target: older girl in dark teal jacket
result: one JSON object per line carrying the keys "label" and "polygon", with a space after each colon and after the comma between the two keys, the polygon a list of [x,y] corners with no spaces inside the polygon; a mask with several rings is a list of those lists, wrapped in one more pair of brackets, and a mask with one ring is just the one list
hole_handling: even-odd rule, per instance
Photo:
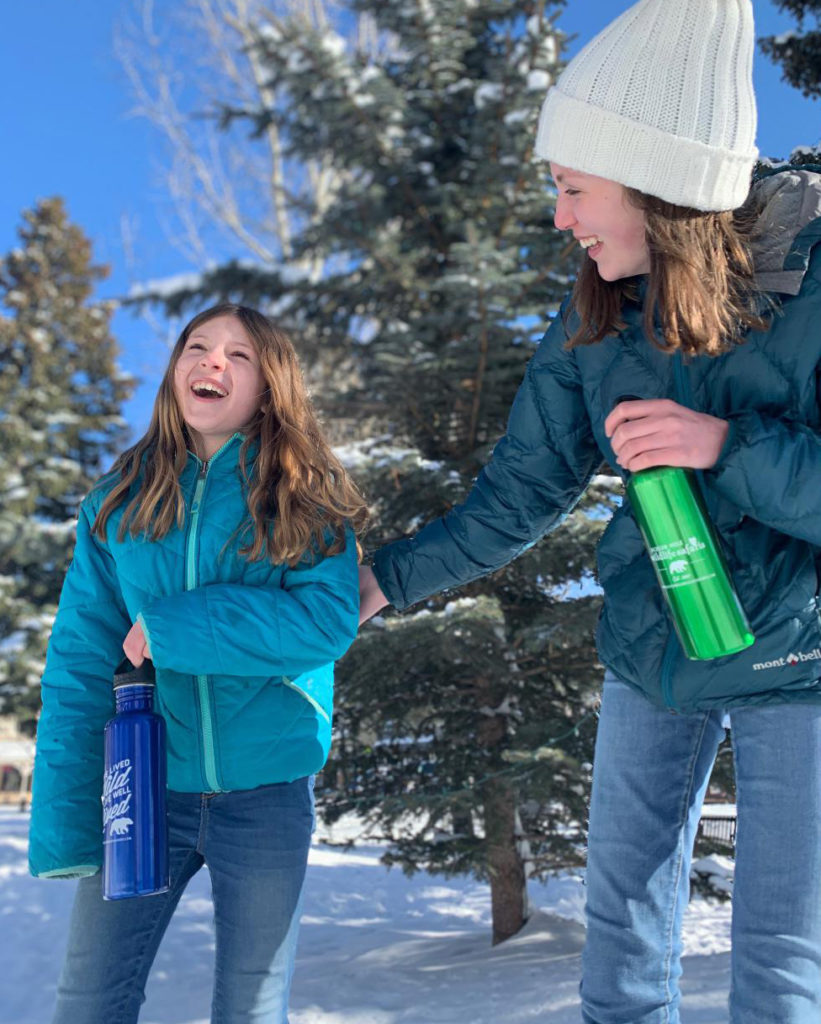
{"label": "older girl in dark teal jacket", "polygon": [[573,291],[531,361],[511,412],[508,430],[464,503],[411,538],[377,551],[373,570],[363,570],[363,619],[389,601],[399,608],[500,567],[562,521],[604,459],[626,472],[667,464],[694,469],[757,640],[744,652],[710,661],[688,661],[679,644],[628,500],[613,519],[600,545],[599,568],[604,600],[597,645],[606,670],[594,769],[587,860],[587,936],[580,993],[586,1024],[678,1024],[682,914],[687,902],[690,857],[709,775],[729,713],[735,758],[738,807],[730,1010],[731,1024],[817,1024],[821,1017],[821,269],[821,175],[807,171],[775,174],[750,187],[756,114],[750,74],[755,38],[750,0],[640,0],[606,28],[570,63],[544,101],[535,151],[550,162],[557,191],[555,226],[571,233],[587,253]]}
{"label": "older girl in dark teal jacket", "polygon": [[[81,506],[74,559],[65,581],[42,682],[43,708],[38,730],[30,844],[30,870],[41,877],[80,877],[55,1021],[78,1024],[136,1021],[152,958],[187,881],[204,862],[211,872],[218,942],[213,1019],[278,1023],[285,1021],[303,881],[313,819],[311,778],[327,758],[330,741],[334,663],[355,637],[358,617],[357,545],[352,526],[362,526],[365,506],[323,438],[304,390],[293,346],[264,316],[248,308],[225,305],[202,312],[184,329],[170,359],[147,435],[122,457]],[[167,724],[171,891],[149,899],[103,902],[100,882],[103,725],[113,712],[111,676],[124,651],[136,665],[151,657],[156,671],[157,705]]]}

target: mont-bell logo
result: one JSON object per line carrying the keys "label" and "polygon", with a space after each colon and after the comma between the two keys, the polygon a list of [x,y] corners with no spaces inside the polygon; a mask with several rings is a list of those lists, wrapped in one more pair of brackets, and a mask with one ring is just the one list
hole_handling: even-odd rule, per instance
{"label": "mont-bell logo", "polygon": [[809,651],[803,651],[791,652],[784,657],[765,662],[753,663],[753,670],[764,670],[789,666],[794,666],[806,662],[821,660],[821,648],[817,647]]}

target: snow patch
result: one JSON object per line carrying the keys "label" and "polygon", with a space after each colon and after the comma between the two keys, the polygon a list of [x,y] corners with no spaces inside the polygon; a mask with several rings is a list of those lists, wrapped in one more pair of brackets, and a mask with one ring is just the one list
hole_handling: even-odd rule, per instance
{"label": "snow patch", "polygon": [[[290,1012],[292,1024],[579,1024],[580,951],[583,939],[583,886],[578,872],[528,884],[532,913],[523,930],[503,944],[491,946],[488,886],[467,877],[444,878],[421,871],[410,878],[379,863],[385,846],[373,841],[347,842],[362,834],[367,825],[355,816],[347,816],[331,827],[319,825],[311,853]],[[40,1024],[50,1018],[76,882],[32,879],[25,870],[28,815],[0,807],[0,915],[3,921],[4,969],[0,977],[0,1024]],[[213,911],[207,871],[201,870],[188,886],[160,948],[148,985],[140,1024],[208,1024],[214,957]],[[685,969],[682,1017],[692,1024],[721,1024],[727,1020],[729,905],[695,900],[685,912]]]}

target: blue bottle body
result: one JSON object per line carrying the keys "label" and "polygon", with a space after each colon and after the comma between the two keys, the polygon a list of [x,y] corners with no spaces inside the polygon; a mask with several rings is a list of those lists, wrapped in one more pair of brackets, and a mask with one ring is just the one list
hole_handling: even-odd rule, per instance
{"label": "blue bottle body", "polygon": [[166,806],[166,754],[165,721],[153,711],[153,682],[128,682],[119,686],[115,675],[116,715],[106,724],[104,741],[103,826],[103,898],[109,900],[166,892],[169,886],[168,841]]}

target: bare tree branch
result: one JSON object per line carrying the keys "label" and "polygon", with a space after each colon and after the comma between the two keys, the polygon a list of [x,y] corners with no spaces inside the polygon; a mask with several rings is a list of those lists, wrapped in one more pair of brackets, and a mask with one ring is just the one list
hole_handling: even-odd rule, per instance
{"label": "bare tree branch", "polygon": [[[297,165],[287,158],[276,123],[269,123],[260,137],[251,137],[243,125],[220,126],[218,113],[224,104],[244,110],[274,109],[282,100],[271,87],[256,42],[258,28],[267,23],[277,26],[287,17],[301,17],[322,30],[333,23],[331,0],[191,0],[159,10],[152,0],[134,0],[130,19],[122,21],[115,42],[115,50],[130,84],[135,102],[132,114],[149,119],[165,140],[168,156],[160,170],[161,185],[172,202],[163,215],[169,242],[198,268],[206,268],[220,252],[271,266],[293,260],[293,236],[306,219],[320,219],[342,182],[338,171],[319,161]],[[352,46],[368,49],[382,45],[372,19],[358,21]],[[321,276],[324,266],[311,257],[301,269],[314,280]]]}

